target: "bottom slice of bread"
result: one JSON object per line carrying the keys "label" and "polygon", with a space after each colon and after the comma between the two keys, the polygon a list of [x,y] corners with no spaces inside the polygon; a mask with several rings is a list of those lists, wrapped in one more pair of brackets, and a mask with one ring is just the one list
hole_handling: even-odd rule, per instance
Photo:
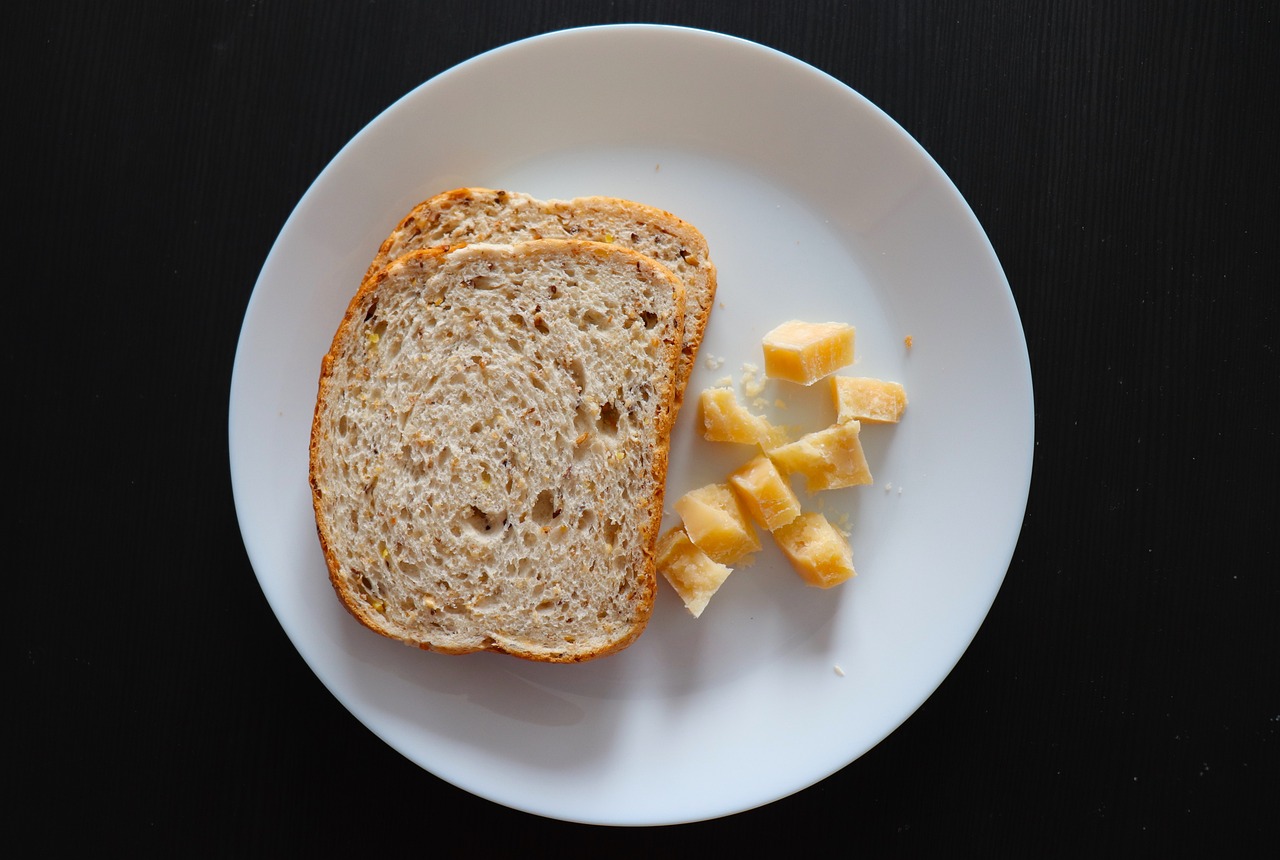
{"label": "bottom slice of bread", "polygon": [[352,301],[324,358],[310,443],[310,479],[319,537],[337,596],[359,621],[380,634],[425,649],[455,654],[488,650],[540,661],[577,662],[613,653],[634,641],[649,620],[655,591],[654,548],[660,526],[673,402],[683,329],[684,299],[681,281],[647,256],[609,244],[541,239],[512,245],[481,245],[410,252],[367,278]]}

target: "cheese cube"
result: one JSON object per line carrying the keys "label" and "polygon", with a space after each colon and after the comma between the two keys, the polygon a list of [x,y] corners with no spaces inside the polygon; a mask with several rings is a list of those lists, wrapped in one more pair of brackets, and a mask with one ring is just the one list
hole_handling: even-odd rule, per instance
{"label": "cheese cube", "polygon": [[766,453],[782,471],[788,474],[799,473],[805,477],[807,488],[810,492],[860,485],[872,484],[873,480],[859,439],[860,423],[855,421],[834,424],[825,429],[804,435],[794,442],[770,450]]}
{"label": "cheese cube", "polygon": [[674,528],[663,535],[658,544],[656,565],[658,570],[676,591],[687,609],[695,618],[700,616],[714,594],[733,570],[713,560],[691,542],[686,533],[681,528]]}
{"label": "cheese cube", "polygon": [[808,385],[842,367],[852,364],[854,360],[855,329],[844,323],[811,323],[794,320],[779,325],[763,337],[763,346],[766,376]]}
{"label": "cheese cube", "polygon": [[751,413],[739,402],[732,388],[717,387],[702,390],[699,400],[704,438],[709,441],[767,445],[779,444],[782,440],[781,433],[766,418]]}
{"label": "cheese cube", "polygon": [[852,552],[847,539],[820,513],[810,512],[802,514],[790,523],[774,532],[776,542],[795,570],[808,584],[822,588],[829,588],[856,576],[852,560]]}
{"label": "cheese cube", "polygon": [[761,549],[760,542],[734,494],[728,484],[710,484],[687,493],[675,502],[674,507],[681,518],[686,532],[693,543],[715,561],[727,565],[733,565],[749,554]]}
{"label": "cheese cube", "polygon": [[831,384],[833,400],[836,408],[838,424],[854,420],[872,423],[898,423],[907,405],[907,400],[903,386],[899,383],[870,378],[834,376]]}
{"label": "cheese cube", "polygon": [[758,456],[731,474],[728,480],[739,499],[757,524],[771,532],[795,519],[801,512],[800,502],[787,480],[778,470],[773,461],[764,456]]}

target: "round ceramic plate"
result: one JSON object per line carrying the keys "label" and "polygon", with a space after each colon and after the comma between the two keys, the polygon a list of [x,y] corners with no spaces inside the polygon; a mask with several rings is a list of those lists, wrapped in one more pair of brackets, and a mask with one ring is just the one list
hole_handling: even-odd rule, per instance
{"label": "round ceramic plate", "polygon": [[[856,760],[917,709],[958,661],[992,604],[1014,550],[1028,494],[1033,448],[1033,403],[1028,355],[1015,303],[990,244],[965,201],[930,157],[884,113],[835,79],[793,58],[749,42],[704,31],[637,25],[558,31],[485,53],[431,80],[386,109],[335,157],[293,211],[263,266],[244,320],[231,388],[229,439],[235,502],[249,558],[280,624],[320,680],[364,725],[420,767],[480,797],[536,814],[579,822],[625,825],[680,823],[736,813],[800,791]],[[746,404],[797,430],[819,430],[835,419],[826,388],[760,380],[762,334],[787,319],[844,321],[857,327],[856,363],[844,373],[901,381],[911,402],[900,424],[864,426],[862,438],[875,483],[801,498],[849,532],[858,577],[828,591],[804,585],[767,537],[753,565],[736,569],[697,620],[663,580],[650,626],[633,647],[582,666],[537,664],[499,655],[445,656],[417,651],[370,633],[347,615],[331,591],[315,532],[307,478],[308,436],[321,357],[364,271],[386,235],[418,201],[459,185],[504,188],[546,198],[604,195],[629,198],[673,212],[704,231],[719,272],[719,293],[689,397],[712,384],[732,384]],[[693,407],[682,411],[673,439],[666,500],[727,476],[751,451],[700,439]]]}

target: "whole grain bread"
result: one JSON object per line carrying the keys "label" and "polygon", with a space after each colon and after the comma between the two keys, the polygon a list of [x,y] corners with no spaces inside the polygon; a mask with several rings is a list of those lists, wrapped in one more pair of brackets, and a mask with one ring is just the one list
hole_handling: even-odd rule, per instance
{"label": "whole grain bread", "polygon": [[522,193],[468,186],[439,194],[417,205],[385,240],[369,269],[370,275],[399,255],[417,248],[463,243],[508,243],[541,238],[570,238],[609,242],[636,250],[662,263],[680,278],[686,290],[686,322],[678,376],[677,409],[682,402],[685,386],[690,377],[714,302],[718,277],[702,232],[672,213],[633,201],[603,196],[582,197],[570,200],[540,200]]}
{"label": "whole grain bread", "polygon": [[409,251],[370,275],[353,298],[324,357],[310,441],[310,481],[319,536],[333,587],[351,615],[382,635],[425,649],[457,654],[488,649],[536,661],[579,662],[612,653],[632,643],[649,621],[655,590],[654,552],[661,519],[675,384],[683,332],[684,296],[681,281],[645,255],[614,245],[572,240],[537,240],[508,245],[483,244]]}

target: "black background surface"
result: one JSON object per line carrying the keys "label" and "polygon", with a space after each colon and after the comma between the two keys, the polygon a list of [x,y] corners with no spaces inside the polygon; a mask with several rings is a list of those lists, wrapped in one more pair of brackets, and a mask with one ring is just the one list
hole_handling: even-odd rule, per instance
{"label": "black background surface", "polygon": [[[1280,663],[1276,628],[1277,334],[1277,5],[1272,3],[916,2],[392,2],[22,2],[9,3],[3,46],[8,331],[10,504],[5,663],[18,728],[6,733],[9,825],[51,851],[72,847],[225,856],[351,853],[703,852],[746,844],[802,850],[811,834],[861,856],[1079,856],[1267,853],[1280,837]],[[228,389],[240,325],[258,273],[283,223],[317,174],[355,133],[408,90],[480,51],[573,25],[664,22],[721,31],[784,51],[838,78],[884,109],[937,160],[972,206],[1007,272],[1028,340],[1036,394],[1037,447],[1026,521],[1002,591],[970,649],[938,691],[893,735],[827,781],[765,807],[709,822],[659,828],[611,829],[548,820],[481,801],[419,769],[364,729],[320,684],[276,623],[243,549],[231,495],[227,446]]]}

